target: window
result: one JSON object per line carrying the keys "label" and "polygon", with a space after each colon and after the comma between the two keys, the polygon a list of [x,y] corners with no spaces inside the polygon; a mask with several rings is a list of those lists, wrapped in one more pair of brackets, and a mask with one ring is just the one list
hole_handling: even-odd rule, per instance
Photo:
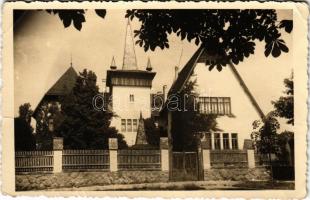
{"label": "window", "polygon": [[132,120],[131,119],[127,119],[127,132],[131,132],[132,130]]}
{"label": "window", "polygon": [[137,119],[133,119],[133,132],[136,132],[137,130],[137,122],[138,120]]}
{"label": "window", "polygon": [[221,141],[220,137],[220,133],[214,133],[214,148],[218,150],[221,149],[221,148],[220,139]]}
{"label": "window", "polygon": [[199,97],[198,101],[199,103],[199,109],[200,113],[207,114],[229,115],[231,114],[231,101],[230,97]]}
{"label": "window", "polygon": [[223,115],[225,114],[224,109],[224,102],[223,98],[218,98],[218,114]]}
{"label": "window", "polygon": [[218,114],[218,101],[216,100],[219,100],[215,97],[211,97],[211,113],[214,114]]}
{"label": "window", "polygon": [[121,131],[126,131],[126,120],[125,119],[121,119]]}
{"label": "window", "polygon": [[232,149],[238,149],[238,138],[237,133],[233,133],[231,134],[232,140],[231,138],[232,144]]}
{"label": "window", "polygon": [[229,149],[229,134],[227,133],[223,133],[223,149]]}
{"label": "window", "polygon": [[231,101],[229,97],[225,97],[227,98],[223,98],[224,102],[224,113],[227,114],[231,114]]}
{"label": "window", "polygon": [[130,102],[134,102],[134,95],[132,94],[130,94],[129,99],[130,97]]}

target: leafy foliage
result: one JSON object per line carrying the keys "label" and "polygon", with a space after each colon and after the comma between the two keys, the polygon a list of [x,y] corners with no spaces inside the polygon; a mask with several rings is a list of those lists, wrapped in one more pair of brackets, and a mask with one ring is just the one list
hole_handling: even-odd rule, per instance
{"label": "leafy foliage", "polygon": [[152,145],[153,146],[159,147],[160,141],[160,131],[158,127],[156,126],[155,121],[153,118],[146,118],[148,119],[144,119],[145,131],[146,136],[148,144]]}
{"label": "leafy foliage", "polygon": [[142,23],[140,29],[134,31],[135,37],[139,37],[135,44],[139,44],[146,51],[150,49],[153,51],[158,47],[162,49],[169,48],[168,35],[174,33],[183,40],[186,39],[190,42],[194,41],[196,45],[203,45],[209,54],[214,56],[210,63],[206,63],[210,70],[216,66],[219,71],[230,61],[237,64],[254,53],[255,47],[255,41],[265,42],[265,55],[267,58],[270,54],[274,57],[280,56],[282,52],[288,52],[289,50],[281,36],[280,30],[283,29],[288,33],[292,32],[293,24],[291,20],[283,20],[277,23],[277,14],[275,10],[241,10],[237,9],[231,10],[226,9],[194,10],[154,10],[150,9],[140,10],[132,9],[134,10],[127,10],[126,17],[132,20],[136,18]]}
{"label": "leafy foliage", "polygon": [[281,96],[277,101],[273,101],[272,104],[273,104],[275,108],[275,112],[277,116],[282,117],[287,119],[287,123],[290,124],[294,125],[294,90],[293,75],[289,78],[284,80],[284,84],[286,88],[286,90],[284,93],[287,95],[285,96]]}
{"label": "leafy foliage", "polygon": [[288,162],[285,164],[292,165],[293,165],[294,161],[294,133],[290,131],[284,131],[278,135],[278,143],[281,151],[278,153],[278,157],[282,160]]}
{"label": "leafy foliage", "polygon": [[293,74],[291,78],[283,80],[286,87],[286,91],[284,92],[287,96],[278,98],[280,99],[273,103],[275,110],[269,113],[269,114],[263,122],[258,120],[253,123],[253,127],[254,131],[251,135],[252,139],[255,141],[255,145],[258,151],[263,154],[275,153],[280,161],[287,163],[285,164],[292,165],[294,162],[294,133],[290,131],[284,131],[279,134],[277,132],[280,127],[280,125],[276,117],[283,117],[289,120],[286,123],[294,125],[294,103]]}
{"label": "leafy foliage", "polygon": [[[172,10],[164,9],[133,9],[126,11],[125,17],[131,20],[136,18],[141,22],[141,26],[139,30],[134,30],[134,36],[139,38],[135,43],[142,47],[146,51],[150,50],[154,51],[158,47],[162,49],[169,47],[168,35],[174,33],[183,40],[186,39],[190,42],[194,41],[196,45],[203,45],[212,59],[206,63],[211,71],[215,66],[219,71],[231,61],[235,64],[241,62],[252,54],[254,54],[256,41],[265,42],[265,55],[267,58],[270,54],[274,57],[279,57],[282,52],[287,53],[289,50],[281,36],[281,29],[290,34],[293,28],[293,20],[285,20],[278,22],[276,10],[260,9],[247,9],[243,10],[237,9],[207,9],[201,10],[195,9],[191,10],[177,9]],[[85,10],[46,10],[52,14],[57,14],[62,21],[65,28],[73,24],[77,30],[81,30],[82,25],[85,21]],[[106,14],[106,10],[95,10],[98,16],[104,18]]]}
{"label": "leafy foliage", "polygon": [[[195,95],[194,91],[195,81],[189,81],[179,95],[179,110],[173,111],[172,114],[172,136],[173,146],[174,150],[180,151],[187,150],[197,150],[198,140],[200,136],[200,132],[210,132],[210,130],[218,131],[216,119],[216,115],[210,115],[200,114],[196,108],[195,101]],[[186,96],[189,98],[182,98]]]}
{"label": "leafy foliage", "polygon": [[107,111],[99,111],[95,110],[92,104],[93,97],[99,94],[99,89],[96,83],[97,78],[94,72],[85,70],[80,72],[72,92],[63,99],[61,103],[62,112],[64,116],[64,121],[57,130],[58,135],[64,137],[64,148],[69,149],[108,149],[108,138],[117,138],[119,148],[124,148],[128,146],[124,140],[123,135],[119,134],[115,128],[109,126],[114,113]]}
{"label": "leafy foliage", "polygon": [[55,135],[54,130],[61,125],[61,124],[63,120],[63,116],[61,113],[60,104],[57,102],[45,102],[41,104],[37,114],[36,117],[37,124],[36,125],[36,133],[37,149],[40,150],[52,150],[53,148],[53,138]]}
{"label": "leafy foliage", "polygon": [[278,121],[275,117],[275,113],[274,112],[270,112],[266,117],[266,118],[262,124],[262,121],[256,120],[253,124],[253,130],[254,130],[251,135],[251,137],[254,142],[254,144],[258,151],[259,152],[263,154],[277,153],[281,150],[279,148],[278,141],[277,132],[280,127],[280,125]]}
{"label": "leafy foliage", "polygon": [[31,126],[31,118],[33,111],[32,112],[30,103],[25,103],[19,107],[19,117],[15,118],[14,121],[14,133],[15,151],[20,151],[35,150],[36,146],[35,143],[35,139],[33,133],[33,129]]}
{"label": "leafy foliage", "polygon": [[[57,9],[55,10],[46,10],[47,12],[51,14],[58,15],[61,21],[62,21],[65,28],[69,27],[72,23],[76,29],[80,31],[82,27],[82,23],[86,22],[85,21],[85,17],[84,15],[86,11],[87,10],[80,9],[64,10],[66,9],[61,10],[57,10]],[[95,11],[98,16],[105,19],[106,11],[105,9],[96,9]]]}

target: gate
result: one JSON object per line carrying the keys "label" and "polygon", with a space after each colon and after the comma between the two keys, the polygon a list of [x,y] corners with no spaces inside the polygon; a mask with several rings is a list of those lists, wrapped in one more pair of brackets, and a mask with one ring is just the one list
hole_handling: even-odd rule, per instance
{"label": "gate", "polygon": [[172,173],[170,177],[171,181],[195,181],[199,180],[199,166],[198,153],[196,152],[173,152],[172,154],[173,158],[172,169],[171,173]]}

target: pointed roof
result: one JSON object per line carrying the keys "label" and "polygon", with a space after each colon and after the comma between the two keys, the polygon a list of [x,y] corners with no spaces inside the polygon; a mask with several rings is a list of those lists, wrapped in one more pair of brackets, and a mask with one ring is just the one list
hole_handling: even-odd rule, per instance
{"label": "pointed roof", "polygon": [[115,69],[118,67],[116,65],[114,56],[113,55],[110,67],[111,69]]}
{"label": "pointed roof", "polygon": [[[177,78],[171,87],[168,93],[168,94],[179,93],[187,82],[191,76],[195,67],[196,67],[196,64],[200,62],[204,62],[210,58],[212,58],[212,56],[208,55],[208,54],[202,46],[201,45],[198,49],[182,69],[179,73],[179,74]],[[240,84],[243,89],[243,90],[248,97],[255,109],[263,121],[265,119],[265,115],[252,94],[248,88],[232,62],[230,62],[229,65],[235,77]]]}
{"label": "pointed roof", "polygon": [[45,95],[58,95],[62,96],[67,94],[71,91],[75,84],[76,80],[78,76],[77,72],[76,72],[72,66],[71,66],[57,81],[48,91]]}
{"label": "pointed roof", "polygon": [[126,26],[125,42],[123,60],[123,64],[122,69],[125,70],[137,70],[138,68],[136,56],[134,46],[134,42],[132,34],[131,26],[129,21],[128,19],[127,28]]}
{"label": "pointed roof", "polygon": [[78,75],[77,73],[71,65],[68,69],[56,82],[45,94],[42,98],[40,102],[35,109],[33,114],[34,118],[37,114],[38,110],[42,103],[46,100],[53,99],[57,99],[61,96],[62,96],[66,95],[71,92],[76,82]]}
{"label": "pointed roof", "polygon": [[149,71],[153,70],[152,69],[152,64],[151,66],[150,58],[148,58],[146,70]]}
{"label": "pointed roof", "polygon": [[142,116],[142,112],[140,112],[140,116],[139,123],[137,131],[137,133],[135,145],[144,145],[148,144],[147,142],[146,135],[145,131],[144,120]]}

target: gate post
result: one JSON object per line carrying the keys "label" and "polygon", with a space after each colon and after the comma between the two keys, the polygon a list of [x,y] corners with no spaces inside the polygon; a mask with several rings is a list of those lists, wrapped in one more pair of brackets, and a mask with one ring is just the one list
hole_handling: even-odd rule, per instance
{"label": "gate post", "polygon": [[169,171],[169,160],[168,139],[167,137],[161,137],[160,140],[161,159],[161,170],[164,171]]}
{"label": "gate post", "polygon": [[59,137],[55,137],[54,139],[53,137],[53,173],[58,173],[62,172],[62,159],[63,143],[63,138]]}
{"label": "gate post", "polygon": [[248,166],[250,168],[255,168],[255,159],[254,148],[252,140],[248,139],[245,139],[244,142],[244,150],[245,148],[247,152],[247,156]]}
{"label": "gate post", "polygon": [[254,150],[252,149],[247,149],[247,153],[248,165],[249,168],[255,168],[255,161]]}
{"label": "gate post", "polygon": [[202,142],[199,134],[198,133],[197,141],[198,147],[197,151],[198,171],[198,180],[200,181],[204,180],[204,174],[203,153]]}
{"label": "gate post", "polygon": [[117,138],[109,138],[109,150],[110,170],[111,172],[118,171],[118,164],[117,155],[118,143]]}
{"label": "gate post", "polygon": [[203,160],[203,168],[204,170],[211,169],[211,165],[210,152],[210,146],[208,142],[204,141],[202,142]]}

